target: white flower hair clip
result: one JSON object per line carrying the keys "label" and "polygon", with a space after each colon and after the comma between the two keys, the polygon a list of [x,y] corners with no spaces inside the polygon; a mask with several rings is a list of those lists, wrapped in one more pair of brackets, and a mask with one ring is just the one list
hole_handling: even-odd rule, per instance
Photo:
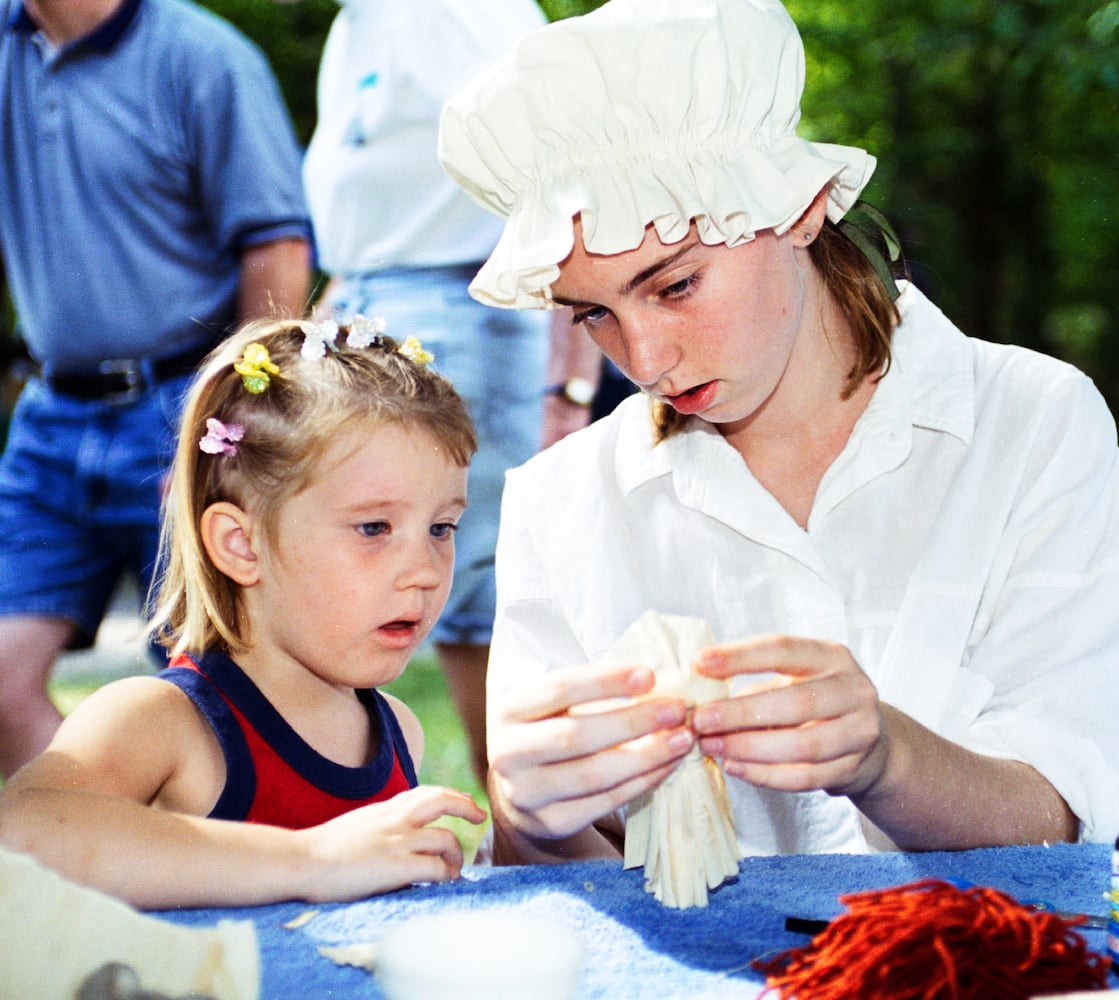
{"label": "white flower hair clip", "polygon": [[210,417],[206,421],[207,434],[199,440],[199,449],[206,454],[234,457],[237,453],[237,443],[243,439],[245,431],[243,426],[235,423],[225,424],[217,418]]}
{"label": "white flower hair clip", "polygon": [[419,366],[425,366],[434,360],[434,354],[424,349],[419,339],[415,335],[411,335],[397,348],[397,352]]}
{"label": "white flower hair clip", "polygon": [[387,327],[386,320],[380,316],[371,318],[358,314],[353,316],[349,323],[349,330],[346,342],[348,347],[356,349],[364,349],[378,344]]}
{"label": "white flower hair clip", "polygon": [[[337,321],[330,319],[315,322],[305,327],[305,337],[300,353],[303,360],[318,361],[326,355],[328,349],[334,351],[338,349],[337,339],[341,329]],[[386,320],[382,317],[369,317],[356,313],[347,323],[346,347],[356,349],[363,349],[375,346],[383,346],[382,338],[387,328]],[[418,337],[410,334],[395,350],[416,365],[425,366],[434,360],[434,354],[424,349]]]}
{"label": "white flower hair clip", "polygon": [[334,350],[337,336],[339,332],[339,326],[333,319],[315,322],[305,328],[305,338],[300,353],[302,358],[307,361],[315,361],[324,357],[328,348]]}

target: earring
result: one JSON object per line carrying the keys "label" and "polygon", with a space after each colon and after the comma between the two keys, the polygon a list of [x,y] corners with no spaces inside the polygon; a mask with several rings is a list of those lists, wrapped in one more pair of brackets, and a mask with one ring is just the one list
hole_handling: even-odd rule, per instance
{"label": "earring", "polygon": [[804,233],[804,241],[809,242],[813,239],[813,234],[809,231]]}

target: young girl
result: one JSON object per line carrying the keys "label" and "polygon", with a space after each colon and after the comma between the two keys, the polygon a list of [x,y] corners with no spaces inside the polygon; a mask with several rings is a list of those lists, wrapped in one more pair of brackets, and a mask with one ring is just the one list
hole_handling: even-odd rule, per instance
{"label": "young girl", "polygon": [[[489,673],[490,795],[500,858],[547,861],[616,852],[619,808],[663,779],[695,743],[724,765],[742,853],[863,851],[882,844],[918,850],[1077,839],[1111,841],[1119,825],[1119,686],[1113,681],[1119,654],[1119,453],[1114,422],[1100,394],[1081,373],[1048,357],[964,337],[915,287],[894,278],[848,216],[875,166],[865,150],[802,139],[796,132],[805,59],[793,21],[776,0],[612,0],[589,15],[559,21],[529,36],[444,108],[439,153],[451,176],[507,220],[501,241],[470,287],[479,299],[508,307],[569,305],[581,327],[642,391],[603,420],[546,451],[507,477],[497,555],[498,603]],[[698,657],[698,671],[731,681],[731,696],[687,712],[678,700],[648,697],[592,712],[585,703],[651,690],[648,665],[608,668],[598,662],[646,609],[707,620],[717,642]],[[757,674],[777,674],[781,683],[758,690]]]}
{"label": "young girl", "polygon": [[471,421],[451,385],[424,366],[430,358],[412,338],[400,347],[360,316],[347,328],[303,322],[263,322],[247,326],[213,353],[193,385],[185,409],[166,511],[163,540],[165,570],[152,629],[175,656],[161,675],[120,680],[97,691],[75,709],[45,752],[16,774],[0,795],[0,840],[73,878],[148,908],[200,905],[247,905],[287,899],[342,900],[458,876],[463,854],[452,832],[429,825],[444,815],[481,823],[485,814],[468,796],[451,789],[415,786],[424,744],[419,721],[401,702],[374,690],[399,676],[439,615],[448,594],[454,560],[454,532],[466,505],[466,472],[475,444]]}

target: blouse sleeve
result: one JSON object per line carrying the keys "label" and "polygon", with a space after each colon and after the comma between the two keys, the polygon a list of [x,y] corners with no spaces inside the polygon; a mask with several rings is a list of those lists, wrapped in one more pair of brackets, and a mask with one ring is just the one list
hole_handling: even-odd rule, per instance
{"label": "blouse sleeve", "polygon": [[1033,425],[1037,430],[993,563],[972,633],[966,668],[991,684],[991,697],[967,728],[961,742],[978,752],[1019,759],[1032,765],[1054,785],[1080,820],[1082,840],[1111,842],[1119,828],[1119,464],[1114,421],[1098,391],[1086,378],[1077,377],[1035,403],[1044,411]]}

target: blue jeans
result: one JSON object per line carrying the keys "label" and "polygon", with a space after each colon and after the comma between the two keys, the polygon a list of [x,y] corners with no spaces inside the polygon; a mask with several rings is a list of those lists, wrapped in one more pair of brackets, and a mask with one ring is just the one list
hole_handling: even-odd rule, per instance
{"label": "blue jeans", "polygon": [[178,418],[190,376],[164,382],[133,402],[118,405],[77,399],[54,393],[35,377],[23,389],[12,415],[8,441],[0,462],[0,615],[32,615],[66,619],[80,630],[77,647],[91,644],[119,579],[126,572],[134,573],[146,594],[156,562],[163,482],[173,456]]}
{"label": "blue jeans", "polygon": [[340,322],[356,313],[386,318],[388,335],[399,341],[414,333],[434,356],[433,367],[451,382],[463,398],[474,422],[480,446],[468,473],[468,509],[457,532],[455,573],[446,609],[430,635],[435,643],[489,644],[495,612],[494,555],[505,470],[524,463],[540,447],[542,395],[547,357],[549,317],[546,312],[525,312],[487,307],[471,299],[466,288],[480,265],[392,270],[350,277],[339,282],[329,304]]}

